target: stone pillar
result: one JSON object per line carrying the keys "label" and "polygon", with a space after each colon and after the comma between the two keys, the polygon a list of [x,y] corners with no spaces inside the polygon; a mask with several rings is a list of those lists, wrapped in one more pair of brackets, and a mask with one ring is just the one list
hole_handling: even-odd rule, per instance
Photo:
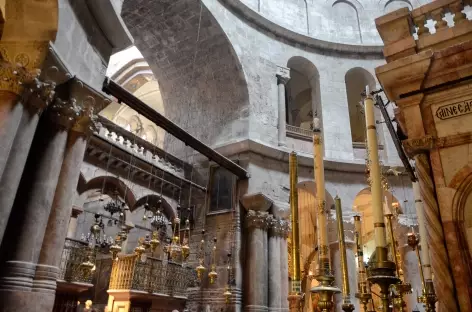
{"label": "stone pillar", "polygon": [[93,113],[93,103],[87,102],[83,102],[79,104],[80,116],[68,134],[67,143],[56,189],[42,245],[33,286],[33,291],[38,292],[50,292],[55,293],[56,285],[56,280],[60,270],[61,256],[68,230],[74,197],[87,144],[87,139],[93,132],[93,121],[95,117]]}
{"label": "stone pillar", "polygon": [[76,235],[77,225],[78,220],[78,216],[83,212],[83,209],[79,207],[75,206],[72,206],[72,211],[69,222],[68,227],[66,238],[70,238],[74,239]]}
{"label": "stone pillar", "polygon": [[246,222],[247,233],[246,238],[246,256],[245,279],[245,302],[244,311],[255,312],[268,312],[268,291],[269,287],[268,266],[268,237],[267,230],[272,218],[268,211],[273,202],[261,193],[256,194],[244,195],[241,201],[243,206],[247,209]]}
{"label": "stone pillar", "polygon": [[[287,249],[286,240],[290,231],[290,223],[286,220],[278,218],[274,218],[270,225],[268,244],[269,288],[268,297],[269,311],[288,311],[288,301],[287,299],[288,293],[288,260],[286,255],[284,258],[283,254],[287,255]],[[287,281],[286,285],[287,289],[283,289],[284,285],[283,280]],[[287,261],[286,265],[283,265],[283,260]],[[282,249],[284,244],[286,249]],[[285,244],[281,243],[285,240]]]}
{"label": "stone pillar", "polygon": [[49,109],[47,116],[43,117],[36,133],[26,165],[24,174],[20,184],[19,189],[5,234],[5,239],[2,248],[3,262],[0,277],[0,311],[51,311],[54,300],[54,293],[40,293],[32,292],[33,281],[48,220],[63,160],[68,131],[73,125],[80,112],[74,99],[69,99],[69,88],[68,83],[55,88],[59,95]]}
{"label": "stone pillar", "polygon": [[[348,240],[345,241],[346,249],[346,254],[348,269],[350,296],[351,303],[353,303],[355,307],[355,311],[361,311],[359,300],[355,298],[355,294],[357,289],[357,265],[355,251],[356,246],[354,241]],[[335,278],[335,285],[339,286],[343,285],[342,276],[341,262],[341,258],[339,246],[340,246],[338,241],[337,241],[330,244],[331,260]],[[335,302],[335,311],[342,311],[343,297],[341,293],[334,294]]]}
{"label": "stone pillar", "polygon": [[456,300],[455,291],[455,287],[452,278],[452,273],[450,268],[448,255],[445,243],[445,237],[442,225],[440,213],[435,190],[434,182],[428,155],[423,153],[415,156],[415,164],[421,195],[424,205],[424,212],[431,257],[431,266],[435,277],[433,281],[436,294],[439,299],[438,306],[438,311],[459,311],[458,305]]}
{"label": "stone pillar", "polygon": [[38,75],[40,71],[31,71],[19,65],[15,65],[5,60],[0,57],[0,70],[1,74],[0,87],[0,146],[2,147],[0,150],[0,177],[1,177],[5,168],[20,121],[24,108],[21,103],[25,101],[21,97],[24,91],[25,86],[30,84]]}
{"label": "stone pillar", "polygon": [[[0,140],[0,154],[8,151],[7,157],[4,169],[0,168],[1,173],[0,182],[0,215],[0,243],[2,240],[18,188],[20,181],[41,113],[49,104],[52,100],[54,93],[55,83],[50,81],[48,82],[42,82],[37,79],[27,85],[22,101],[26,104],[17,104],[12,109],[19,111],[19,117],[18,124],[15,129],[15,133],[9,133],[13,130],[12,119],[18,117],[16,112],[9,116],[10,120],[5,123],[8,129],[0,130],[2,133]],[[12,139],[12,143],[7,143],[10,139]],[[4,155],[0,155],[1,160],[3,156]]]}
{"label": "stone pillar", "polygon": [[277,79],[278,91],[278,146],[286,146],[286,105],[285,84],[289,81],[290,77],[290,70],[287,68],[278,66],[276,75]]}

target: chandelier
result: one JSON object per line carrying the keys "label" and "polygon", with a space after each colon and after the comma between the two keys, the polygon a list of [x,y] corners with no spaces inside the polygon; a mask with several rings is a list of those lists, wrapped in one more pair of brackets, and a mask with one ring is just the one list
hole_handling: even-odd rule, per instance
{"label": "chandelier", "polygon": [[115,214],[119,214],[121,218],[123,212],[125,208],[125,203],[120,200],[119,198],[119,194],[117,190],[115,190],[111,196],[109,196],[113,199],[106,204],[105,203],[104,210],[108,212],[109,212],[111,217]]}

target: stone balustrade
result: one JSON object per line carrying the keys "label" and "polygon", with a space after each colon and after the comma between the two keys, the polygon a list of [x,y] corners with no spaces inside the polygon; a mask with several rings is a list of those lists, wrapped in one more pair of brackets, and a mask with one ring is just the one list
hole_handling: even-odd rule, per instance
{"label": "stone balustrade", "polygon": [[181,178],[184,178],[184,171],[182,167],[178,167],[173,164],[157,154],[157,153],[148,149],[141,145],[136,144],[139,141],[134,139],[132,134],[129,136],[124,137],[122,133],[109,129],[102,125],[99,130],[98,135],[112,144],[122,148],[127,151],[131,153],[135,156],[152,164],[161,169],[171,173]]}
{"label": "stone balustrade", "polygon": [[383,16],[376,19],[376,26],[385,45],[384,50],[384,55],[388,63],[398,59],[418,53],[429,49],[436,51],[448,46],[462,43],[471,39],[472,35],[472,24],[464,12],[464,7],[470,4],[467,0],[439,0],[426,4],[411,11],[407,8],[400,9]]}

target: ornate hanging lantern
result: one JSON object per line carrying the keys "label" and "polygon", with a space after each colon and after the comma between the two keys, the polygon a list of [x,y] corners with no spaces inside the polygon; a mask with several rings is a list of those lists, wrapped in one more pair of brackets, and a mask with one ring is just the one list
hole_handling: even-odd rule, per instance
{"label": "ornate hanging lantern", "polygon": [[204,228],[201,233],[202,233],[202,240],[200,241],[199,254],[199,264],[196,268],[197,276],[198,279],[201,283],[202,276],[206,269],[204,265],[204,250],[205,240],[204,238],[205,232]]}
{"label": "ornate hanging lantern", "polygon": [[212,249],[212,257],[211,270],[208,275],[210,283],[210,284],[214,284],[218,276],[218,274],[216,271],[216,245],[217,241],[216,237],[212,240],[214,241],[214,245]]}
{"label": "ornate hanging lantern", "polygon": [[155,252],[157,248],[160,244],[160,242],[158,238],[158,233],[157,231],[153,231],[151,240],[149,241],[152,252]]}

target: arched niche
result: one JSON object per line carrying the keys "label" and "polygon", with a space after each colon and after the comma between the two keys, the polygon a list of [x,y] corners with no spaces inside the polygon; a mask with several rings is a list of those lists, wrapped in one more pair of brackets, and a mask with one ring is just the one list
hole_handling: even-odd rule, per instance
{"label": "arched niche", "polygon": [[362,37],[358,9],[354,3],[350,1],[346,0],[336,0],[332,5],[332,14],[336,29],[342,29],[342,32],[337,32],[332,35],[336,36],[345,35],[338,39],[346,41],[350,43],[358,43],[362,44]]}
{"label": "arched niche", "polygon": [[286,92],[287,98],[286,100],[287,124],[309,130],[315,111],[322,120],[321,98],[320,89],[319,73],[315,65],[304,57],[296,56],[289,59],[286,66],[290,69],[290,77],[291,77],[286,86]]}
{"label": "arched niche", "polygon": [[351,69],[346,73],[345,78],[346,89],[348,105],[350,120],[352,143],[365,143],[366,139],[366,126],[363,105],[361,104],[362,98],[361,93],[365,92],[366,86],[369,86],[369,90],[375,90],[376,82],[373,76],[365,69],[357,67]]}
{"label": "arched niche", "polygon": [[122,181],[119,178],[111,176],[100,176],[93,178],[87,182],[85,186],[80,190],[79,195],[83,196],[83,194],[89,191],[97,191],[101,192],[103,189],[103,193],[109,196],[114,196],[115,192],[121,197],[129,208],[134,207],[136,203],[136,199],[134,194],[132,190]]}
{"label": "arched niche", "polygon": [[158,205],[158,201],[161,200],[162,202],[162,211],[168,220],[172,220],[176,217],[176,213],[172,207],[166,200],[166,199],[158,195],[153,194],[144,196],[137,200],[134,206],[130,208],[131,212],[133,212],[144,209],[144,205],[147,204],[149,205],[150,209],[154,211]]}

